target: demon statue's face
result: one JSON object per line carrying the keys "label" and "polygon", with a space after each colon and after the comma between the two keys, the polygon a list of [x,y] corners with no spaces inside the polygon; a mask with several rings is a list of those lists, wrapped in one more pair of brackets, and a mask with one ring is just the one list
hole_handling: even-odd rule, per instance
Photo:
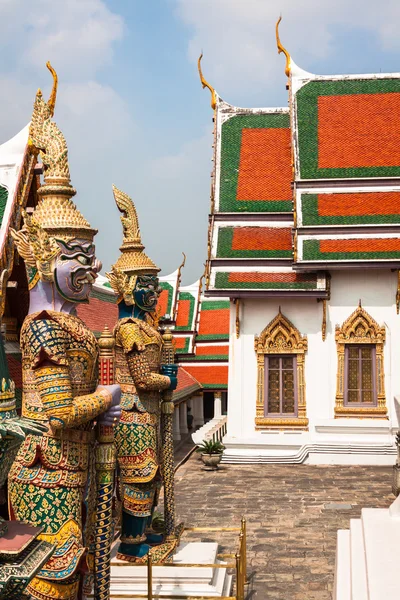
{"label": "demon statue's face", "polygon": [[101,269],[101,263],[95,258],[95,247],[93,243],[86,240],[74,239],[67,242],[57,239],[55,240],[61,250],[54,261],[54,284],[58,292],[64,299],[75,303],[88,302],[93,283]]}
{"label": "demon statue's face", "polygon": [[142,311],[151,313],[155,311],[157,304],[158,298],[162,290],[159,285],[159,281],[157,275],[138,275],[136,281],[136,283],[133,294],[134,298],[134,304]]}

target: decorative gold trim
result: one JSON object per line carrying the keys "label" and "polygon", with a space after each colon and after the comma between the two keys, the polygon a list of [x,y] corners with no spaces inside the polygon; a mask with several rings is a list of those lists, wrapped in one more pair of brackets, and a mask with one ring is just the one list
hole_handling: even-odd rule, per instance
{"label": "decorative gold trim", "polygon": [[195,320],[194,322],[195,326],[194,342],[197,335],[199,322],[199,318],[201,302],[201,297],[203,289],[203,284],[206,277],[207,263],[204,263],[204,271],[199,280],[199,284],[197,296],[197,304]]}
{"label": "decorative gold trim", "polygon": [[203,56],[202,52],[198,60],[198,70],[200,78],[200,79],[203,89],[207,87],[210,90],[211,94],[211,106],[214,111],[216,108],[216,94],[215,90],[205,79],[202,73],[201,64],[201,60]]}
{"label": "decorative gold trim", "polygon": [[294,429],[298,430],[301,429],[308,430],[308,418],[303,419],[295,418],[289,419],[279,418],[275,419],[269,418],[258,418],[257,416],[255,421],[257,430],[266,428],[269,429]]}
{"label": "decorative gold trim", "polygon": [[[257,383],[256,417],[255,422],[257,428],[267,427],[272,428],[301,428],[306,429],[308,425],[308,420],[306,413],[305,380],[304,371],[305,353],[308,347],[307,337],[301,335],[299,331],[281,312],[279,307],[279,313],[265,328],[259,336],[255,336],[255,349],[257,356],[257,370],[258,374]],[[276,354],[295,354],[297,358],[297,382],[298,416],[287,418],[282,417],[278,418],[265,417],[265,400],[264,375],[265,355],[273,355]]]}
{"label": "decorative gold trim", "polygon": [[[384,326],[379,326],[377,322],[361,307],[361,300],[359,306],[341,326],[336,325],[335,332],[335,338],[337,345],[338,362],[336,400],[335,409],[335,417],[354,417],[377,418],[387,418],[387,412],[384,381],[384,359],[383,348],[386,334]],[[350,344],[375,344],[376,362],[377,406],[373,407],[354,407],[344,406],[345,378],[345,347]]]}
{"label": "decorative gold trim", "polygon": [[172,310],[172,314],[171,316],[173,321],[175,321],[177,316],[177,306],[178,302],[179,290],[181,283],[181,277],[182,277],[181,273],[183,268],[184,268],[186,261],[186,255],[183,251],[182,253],[183,257],[183,261],[182,262],[178,268],[177,279],[175,296],[174,305]]}
{"label": "decorative gold trim", "polygon": [[298,259],[298,237],[297,230],[295,230],[293,236],[293,262],[296,263]]}
{"label": "decorative gold trim", "polygon": [[282,16],[280,16],[276,24],[276,40],[278,52],[278,54],[283,53],[285,53],[284,54],[286,58],[285,73],[288,78],[290,75],[290,66],[291,58],[289,53],[284,47],[281,43],[279,35],[279,25],[282,19]]}
{"label": "decorative gold trim", "polygon": [[236,338],[239,339],[240,335],[240,300],[241,299],[237,298],[234,300],[236,307],[236,317],[235,322]]}

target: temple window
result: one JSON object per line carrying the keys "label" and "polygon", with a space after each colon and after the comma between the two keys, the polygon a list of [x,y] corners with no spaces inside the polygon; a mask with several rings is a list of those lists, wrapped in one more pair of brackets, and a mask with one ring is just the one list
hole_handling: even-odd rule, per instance
{"label": "temple window", "polygon": [[338,358],[337,386],[335,412],[335,417],[386,417],[387,413],[385,397],[384,379],[383,347],[385,339],[385,328],[378,325],[374,320],[360,305],[341,326],[336,326],[336,338]]}
{"label": "temple window", "polygon": [[257,384],[256,425],[258,429],[278,429],[307,428],[304,373],[304,359],[307,348],[307,338],[302,336],[290,321],[279,311],[278,315],[270,322],[260,335],[255,337],[255,349],[257,357],[258,380]]}
{"label": "temple window", "polygon": [[372,406],[376,406],[376,378],[375,374],[376,350],[375,345],[371,344],[358,345],[345,345],[346,372],[345,377],[346,383],[345,387],[344,406],[353,406],[357,405],[362,406],[368,405]]}
{"label": "temple window", "polygon": [[266,384],[267,398],[265,405],[265,417],[288,416],[297,417],[296,375],[296,357],[294,356],[267,355],[265,358],[265,371],[267,380]]}

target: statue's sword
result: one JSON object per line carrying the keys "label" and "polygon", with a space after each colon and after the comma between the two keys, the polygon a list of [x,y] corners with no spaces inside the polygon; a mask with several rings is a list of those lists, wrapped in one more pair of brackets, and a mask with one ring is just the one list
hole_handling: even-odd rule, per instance
{"label": "statue's sword", "polygon": [[[174,485],[174,457],[173,434],[173,423],[174,405],[172,400],[173,390],[166,390],[163,394],[161,406],[162,455],[162,471],[164,483],[164,515],[167,540],[175,538],[175,508]],[[163,335],[162,364],[174,364],[174,349],[172,341],[173,337],[168,328]]]}
{"label": "statue's sword", "polygon": [[[114,531],[112,509],[112,505],[114,486],[114,476],[116,465],[116,450],[114,444],[114,438],[113,427],[99,424],[97,428],[96,471],[97,504],[96,509],[95,547],[94,568],[94,600],[108,600],[110,596],[110,571],[111,549]],[[107,325],[99,339],[99,355],[100,385],[110,385],[114,383],[114,338]]]}

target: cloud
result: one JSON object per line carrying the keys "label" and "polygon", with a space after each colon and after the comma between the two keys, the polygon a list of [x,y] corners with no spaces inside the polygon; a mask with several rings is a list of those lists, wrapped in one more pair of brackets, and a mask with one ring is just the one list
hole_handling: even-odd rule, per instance
{"label": "cloud", "polygon": [[37,86],[41,86],[47,98],[53,81],[45,66],[46,60],[50,60],[59,75],[59,86],[55,116],[55,121],[63,132],[68,144],[72,183],[77,189],[76,202],[89,221],[100,230],[96,240],[99,254],[108,264],[110,233],[114,232],[114,240],[120,239],[118,216],[112,224],[107,219],[111,204],[111,182],[107,168],[110,149],[125,155],[135,128],[129,108],[122,97],[111,87],[95,78],[99,70],[112,64],[115,45],[123,36],[125,26],[121,16],[113,13],[102,0],[38,0],[34,3],[23,0],[0,0],[1,19],[8,24],[0,38],[0,51],[7,60],[3,60],[0,69],[0,84],[2,91],[0,98],[0,143],[15,135],[30,119]]}
{"label": "cloud", "polygon": [[198,279],[202,271],[201,261],[206,260],[207,246],[207,217],[209,209],[210,179],[207,175],[211,170],[211,162],[213,137],[211,127],[208,127],[200,137],[184,143],[176,153],[149,157],[142,163],[139,178],[136,173],[127,177],[123,183],[127,190],[134,190],[134,196],[139,215],[143,241],[149,254],[162,269],[163,274],[168,274],[177,268],[182,259],[182,250],[187,256],[187,264],[182,274],[184,284],[189,284]]}
{"label": "cloud", "polygon": [[376,36],[383,51],[400,51],[400,37],[396,26],[400,18],[400,3],[396,0],[385,0],[381,3],[374,0],[328,0],[304,0],[300,2],[292,0],[245,0],[176,0],[176,11],[178,16],[193,32],[188,45],[188,55],[192,61],[197,60],[200,50],[204,49],[204,73],[226,100],[231,101],[231,96],[241,99],[244,95],[240,92],[250,86],[259,86],[261,93],[265,93],[285,81],[283,73],[284,59],[277,55],[275,39],[275,23],[281,12],[284,17],[281,26],[281,39],[297,63],[306,70],[322,59],[326,59],[338,50],[339,39],[332,33],[336,26],[348,31],[352,29],[365,30],[371,37]]}
{"label": "cloud", "polygon": [[111,63],[113,55],[113,44],[122,39],[124,31],[124,22],[120,16],[111,12],[102,0],[69,0],[65,3],[61,0],[38,0],[34,2],[23,0],[0,0],[0,9],[2,13],[2,22],[8,25],[3,29],[0,46],[13,46],[20,67],[29,65],[35,69],[42,69],[45,61],[49,59],[66,78],[76,79],[93,76],[99,68]]}

